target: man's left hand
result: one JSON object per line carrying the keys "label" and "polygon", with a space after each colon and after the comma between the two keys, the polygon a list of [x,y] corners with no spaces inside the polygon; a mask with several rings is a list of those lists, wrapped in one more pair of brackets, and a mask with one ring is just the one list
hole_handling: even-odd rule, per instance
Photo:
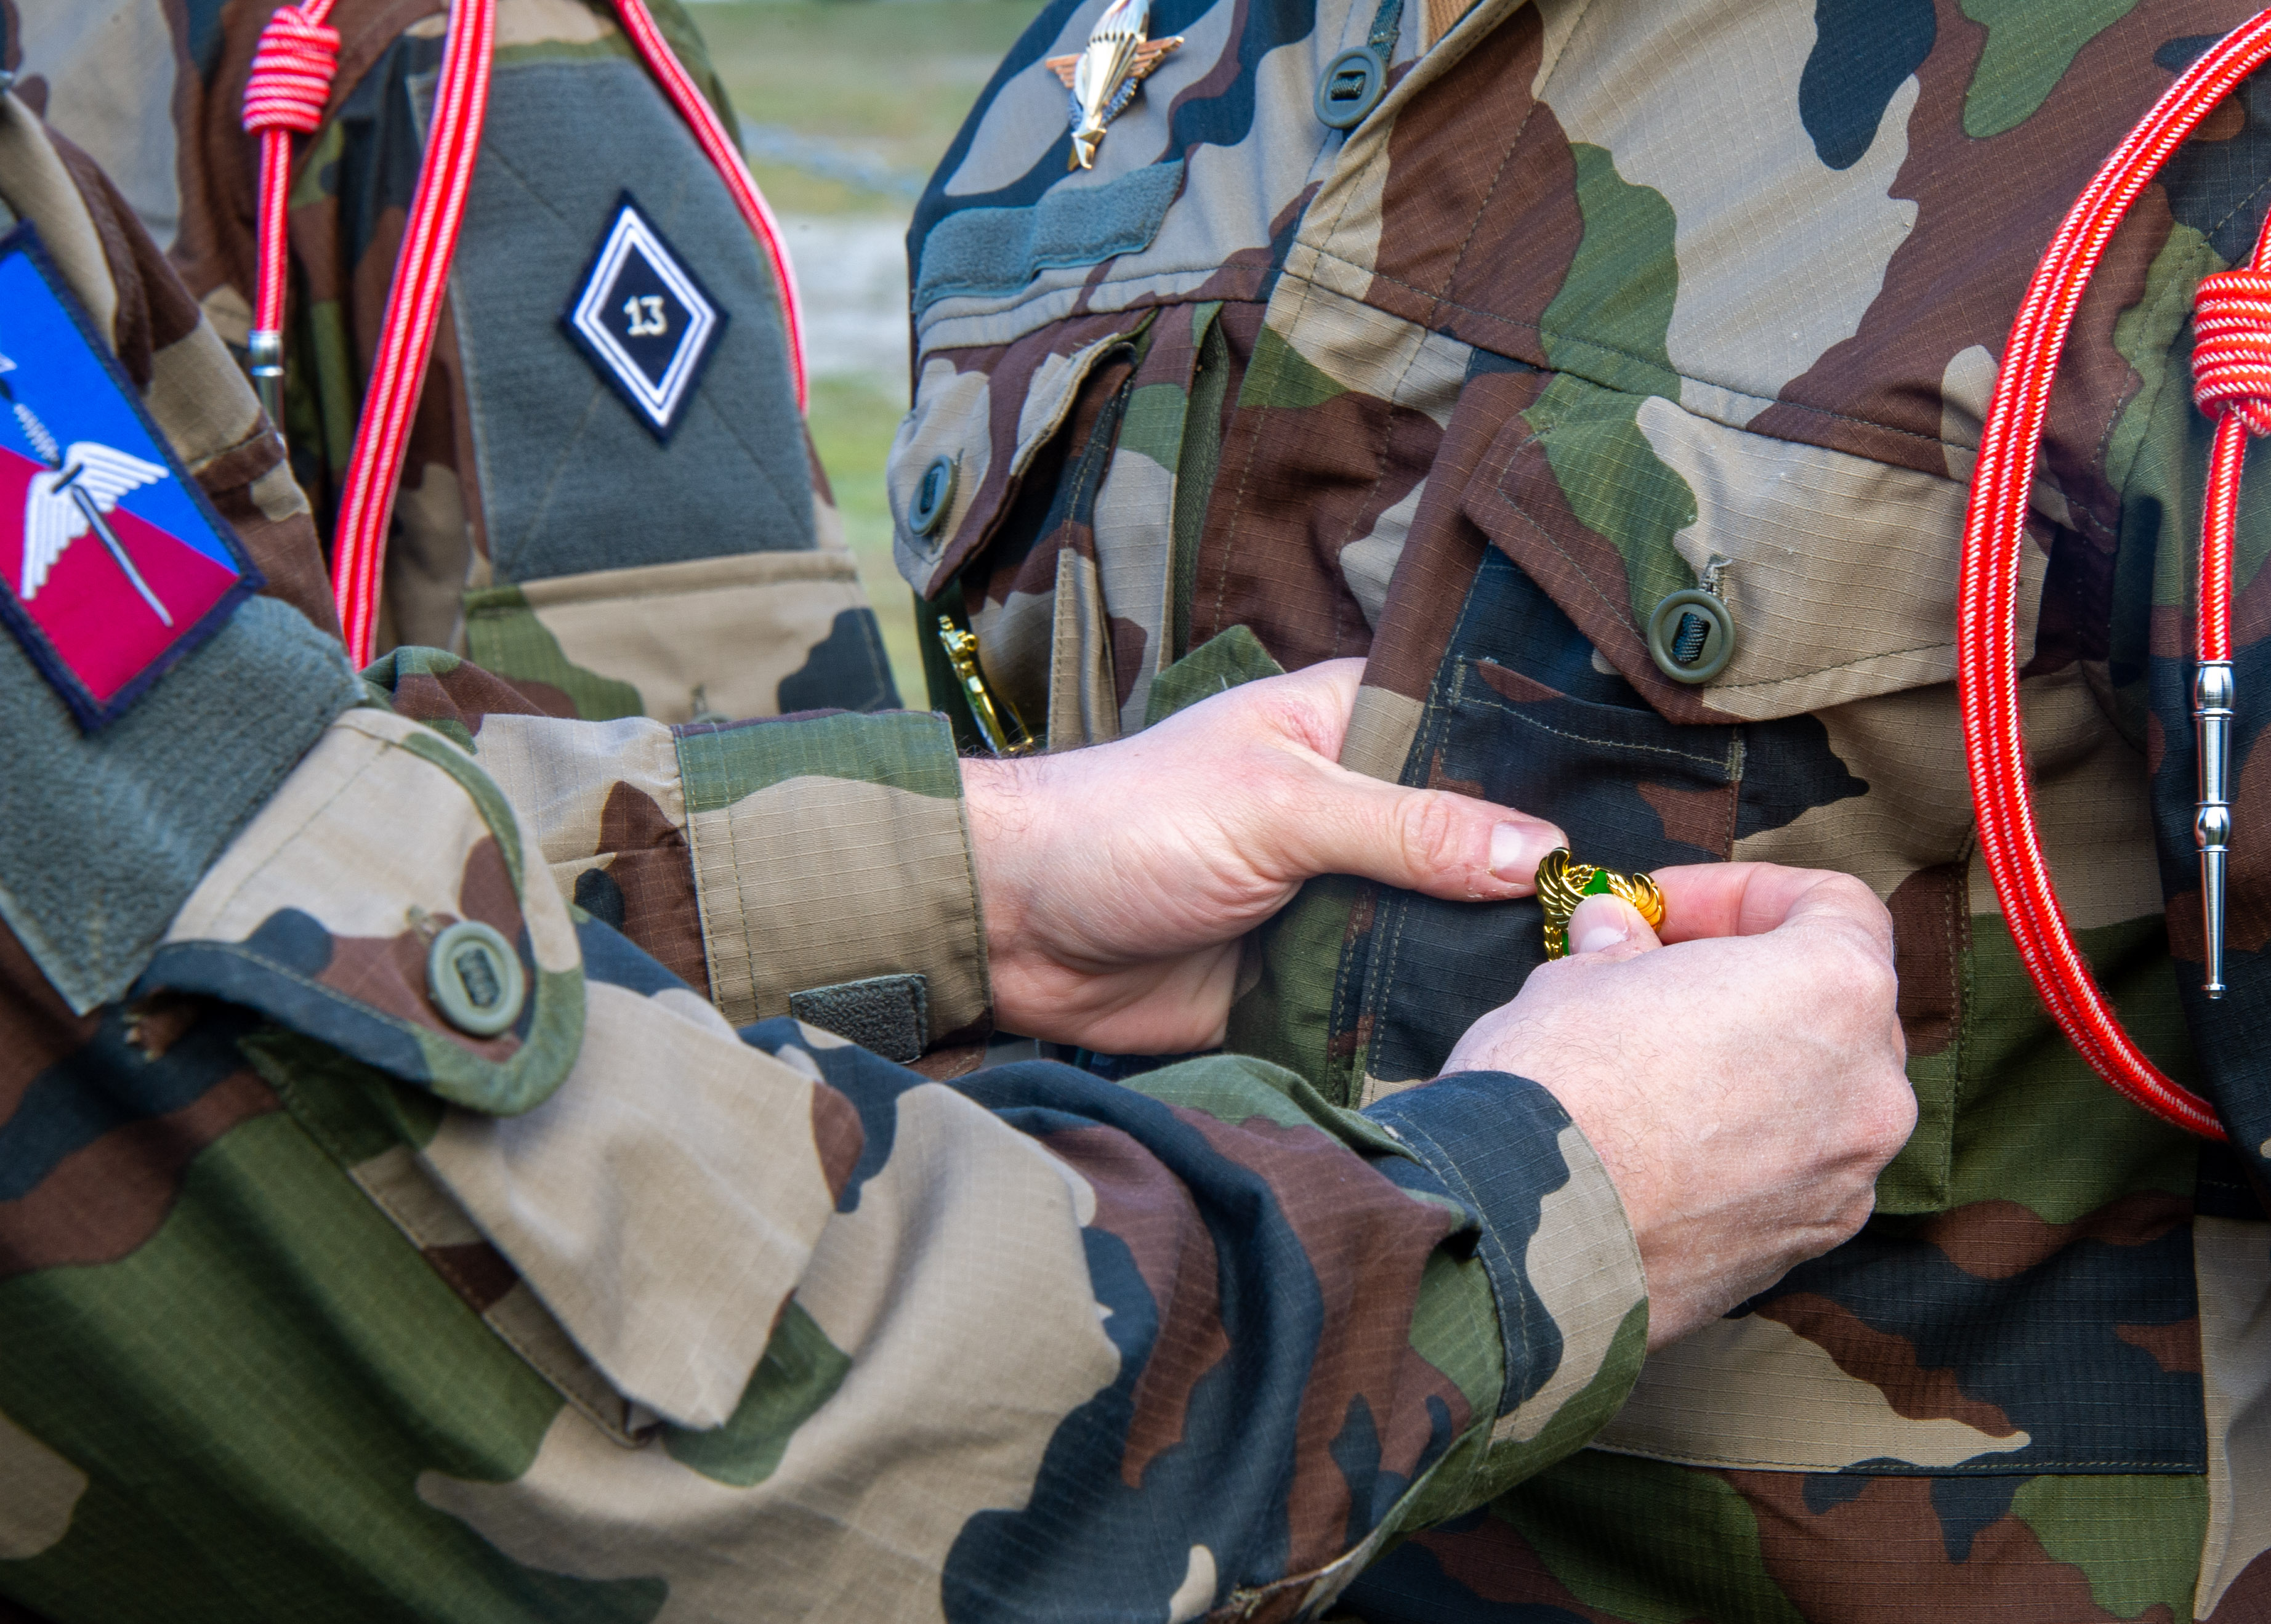
{"label": "man's left hand", "polygon": [[1117,742],[1044,757],[964,761],[963,773],[998,1024],[1005,1030],[1113,1054],[1173,1054],[1212,1047],[1223,1041],[1244,935],[1277,912],[1308,877],[1344,873],[1448,899],[1500,900],[1530,895],[1537,864],[1563,837],[1546,823],[1455,792],[1400,788],[1337,765],[1364,662],[1344,659],[1235,688]]}

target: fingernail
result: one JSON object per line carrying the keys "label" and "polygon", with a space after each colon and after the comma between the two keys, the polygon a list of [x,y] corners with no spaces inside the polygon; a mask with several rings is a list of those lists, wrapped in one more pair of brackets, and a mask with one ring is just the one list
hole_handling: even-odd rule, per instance
{"label": "fingernail", "polygon": [[1623,944],[1633,939],[1633,922],[1637,917],[1627,905],[1614,897],[1586,898],[1571,914],[1567,934],[1573,951],[1579,954],[1597,952]]}
{"label": "fingernail", "polygon": [[1493,875],[1508,882],[1533,880],[1538,865],[1557,843],[1550,833],[1532,825],[1505,822],[1493,826],[1489,846],[1489,868]]}

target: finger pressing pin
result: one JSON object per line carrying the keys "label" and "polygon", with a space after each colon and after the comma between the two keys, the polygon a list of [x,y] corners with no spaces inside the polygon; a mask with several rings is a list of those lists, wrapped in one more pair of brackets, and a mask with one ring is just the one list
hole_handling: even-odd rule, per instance
{"label": "finger pressing pin", "polygon": [[1568,848],[1559,846],[1547,853],[1536,872],[1536,891],[1544,911],[1543,937],[1546,959],[1558,960],[1567,954],[1567,928],[1571,915],[1584,896],[1601,894],[1615,895],[1628,903],[1647,920],[1651,929],[1660,927],[1665,916],[1665,898],[1654,880],[1645,873],[1627,875],[1600,867],[1575,862]]}

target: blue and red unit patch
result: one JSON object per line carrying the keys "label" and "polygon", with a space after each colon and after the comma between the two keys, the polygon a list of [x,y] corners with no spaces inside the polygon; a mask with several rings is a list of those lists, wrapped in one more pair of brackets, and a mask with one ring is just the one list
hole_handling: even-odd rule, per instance
{"label": "blue and red unit patch", "polygon": [[178,461],[80,303],[26,225],[0,240],[0,615],[78,721],[90,733],[115,719],[165,670],[225,623],[236,605],[263,584],[235,536]]}

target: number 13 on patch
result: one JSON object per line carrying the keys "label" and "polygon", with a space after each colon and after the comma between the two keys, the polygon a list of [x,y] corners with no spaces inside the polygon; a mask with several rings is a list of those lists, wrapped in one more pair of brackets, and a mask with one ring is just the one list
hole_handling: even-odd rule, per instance
{"label": "number 13 on patch", "polygon": [[637,419],[659,441],[666,443],[690,403],[704,365],[715,352],[727,324],[727,313],[718,305],[627,191],[621,195],[578,290],[562,318],[562,328]]}

